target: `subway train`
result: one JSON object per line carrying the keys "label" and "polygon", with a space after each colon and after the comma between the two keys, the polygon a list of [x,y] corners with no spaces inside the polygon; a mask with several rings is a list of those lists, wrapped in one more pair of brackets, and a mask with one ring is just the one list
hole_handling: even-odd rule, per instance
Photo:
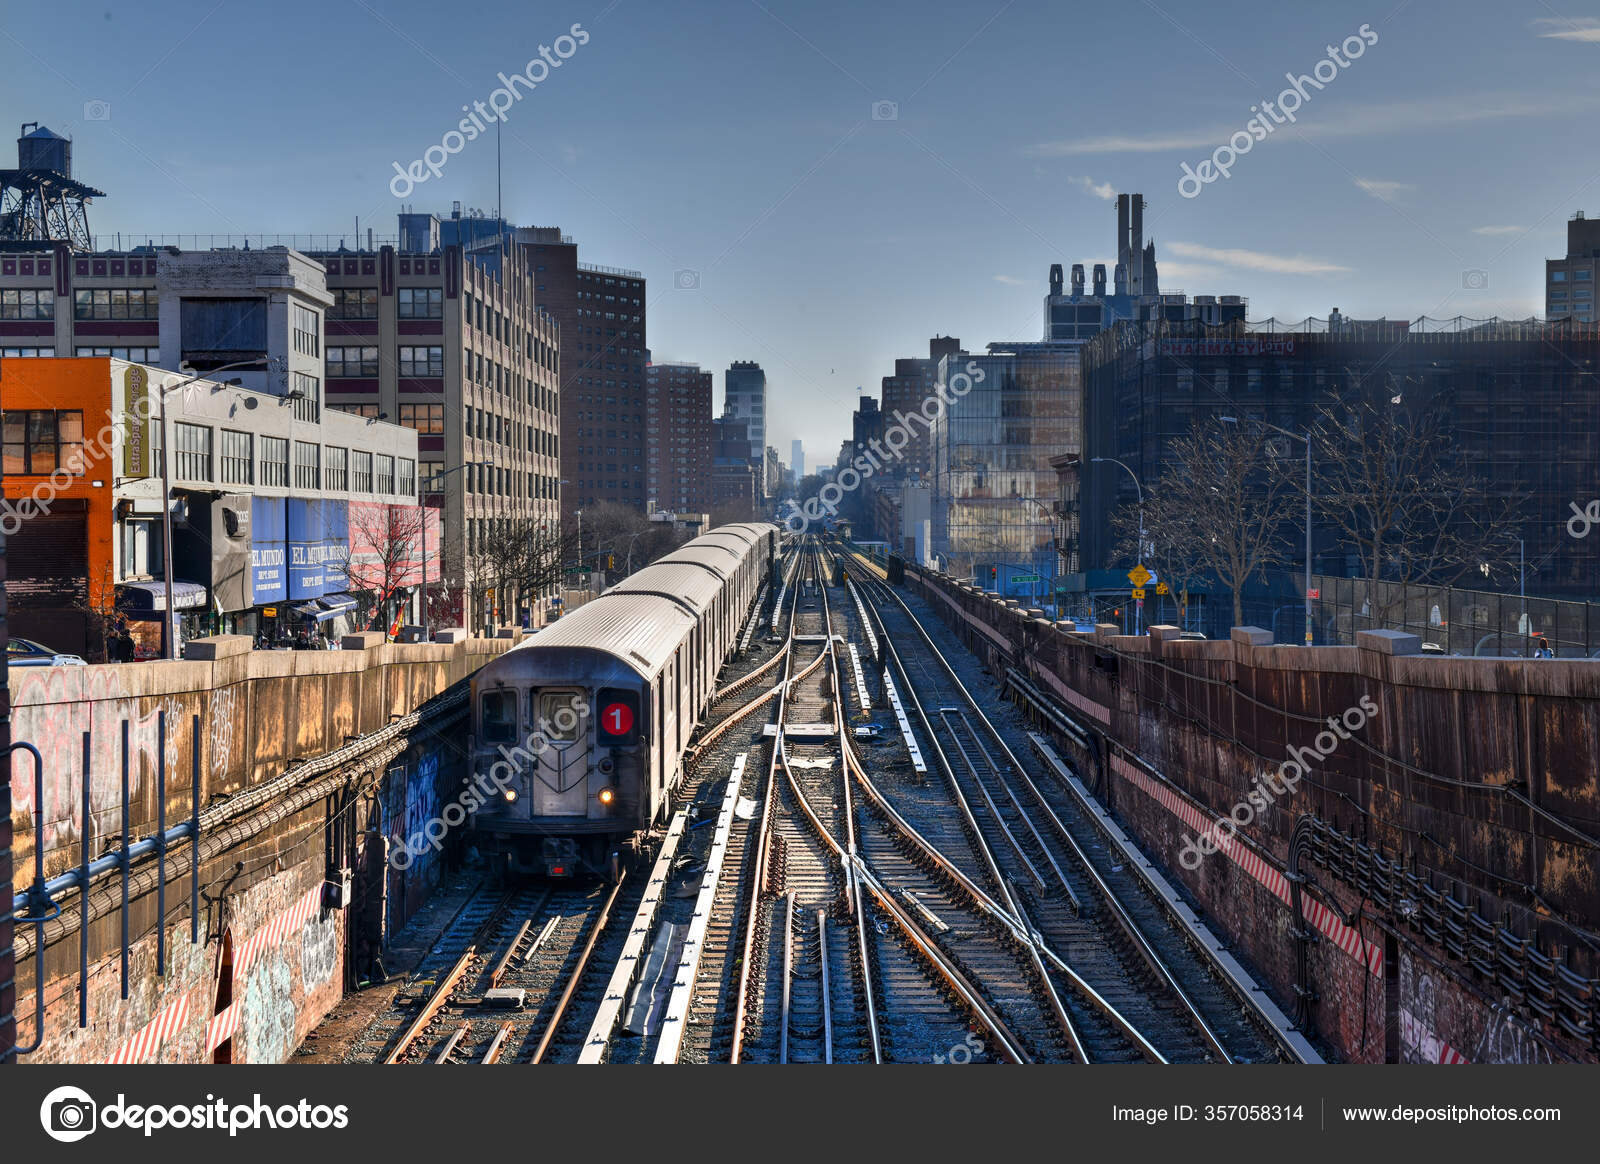
{"label": "subway train", "polygon": [[471,818],[477,846],[503,873],[569,877],[585,871],[613,877],[639,854],[637,834],[664,818],[690,736],[714,694],[719,667],[737,645],[751,606],[781,554],[780,527],[751,522],[718,527],[644,568],[481,668],[471,680],[472,735],[469,744],[476,787],[493,793]]}

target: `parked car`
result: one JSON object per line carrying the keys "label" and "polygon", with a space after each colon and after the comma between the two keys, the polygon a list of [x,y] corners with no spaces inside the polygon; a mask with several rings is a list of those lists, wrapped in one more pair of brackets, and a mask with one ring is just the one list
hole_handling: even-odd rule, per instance
{"label": "parked car", "polygon": [[10,638],[8,644],[7,662],[9,667],[26,666],[72,666],[87,665],[85,659],[78,655],[57,652],[35,641],[23,638]]}
{"label": "parked car", "polygon": [[1181,632],[1178,638],[1181,640],[1206,640],[1207,636],[1204,633],[1190,630]]}

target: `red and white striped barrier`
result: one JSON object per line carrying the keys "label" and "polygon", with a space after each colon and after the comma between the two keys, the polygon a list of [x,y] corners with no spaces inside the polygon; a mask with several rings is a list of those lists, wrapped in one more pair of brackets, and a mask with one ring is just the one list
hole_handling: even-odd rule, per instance
{"label": "red and white striped barrier", "polygon": [[[1245,872],[1286,904],[1291,902],[1289,883],[1281,870],[1232,835],[1233,823],[1222,818],[1213,818],[1169,785],[1156,779],[1119,755],[1112,755],[1112,769],[1178,817],[1198,835],[1210,832],[1215,839],[1217,848]],[[1336,912],[1302,891],[1301,900],[1306,919],[1336,947],[1358,961],[1365,961],[1370,972],[1381,977],[1383,970],[1383,947],[1364,940],[1358,930],[1344,923]]]}
{"label": "red and white striped barrier", "polygon": [[189,1005],[188,995],[184,994],[173,1000],[153,1019],[127,1041],[112,1055],[109,1062],[115,1064],[136,1064],[146,1062],[154,1056],[164,1044],[176,1035],[187,1022]]}

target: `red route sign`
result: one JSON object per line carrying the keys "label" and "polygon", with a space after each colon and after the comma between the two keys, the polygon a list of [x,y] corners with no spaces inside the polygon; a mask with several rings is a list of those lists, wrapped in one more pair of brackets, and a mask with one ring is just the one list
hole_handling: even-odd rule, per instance
{"label": "red route sign", "polygon": [[601,715],[602,730],[609,736],[624,736],[630,732],[634,723],[634,713],[629,706],[621,702],[613,702],[604,708]]}

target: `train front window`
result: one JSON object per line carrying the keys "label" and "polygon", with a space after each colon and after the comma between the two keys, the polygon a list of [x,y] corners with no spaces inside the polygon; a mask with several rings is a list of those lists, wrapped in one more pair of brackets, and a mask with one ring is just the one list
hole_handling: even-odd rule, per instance
{"label": "train front window", "polygon": [[515,740],[517,728],[517,697],[515,692],[510,690],[498,690],[484,693],[481,697],[480,706],[483,739],[488,743],[509,743]]}
{"label": "train front window", "polygon": [[537,693],[536,719],[539,732],[552,743],[558,744],[575,742],[580,739],[585,729],[588,706],[581,693],[576,691],[547,691]]}

